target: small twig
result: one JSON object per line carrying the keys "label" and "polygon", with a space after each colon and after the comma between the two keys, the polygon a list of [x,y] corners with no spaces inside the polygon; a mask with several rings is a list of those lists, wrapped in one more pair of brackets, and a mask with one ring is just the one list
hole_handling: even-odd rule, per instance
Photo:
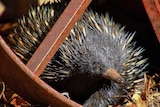
{"label": "small twig", "polygon": [[7,100],[4,93],[6,88],[4,82],[1,82],[2,86],[2,89],[0,95],[0,99],[3,99],[4,102],[7,102]]}
{"label": "small twig", "polygon": [[2,89],[0,95],[0,100],[2,98],[5,91],[5,86],[4,82],[1,82],[2,86]]}

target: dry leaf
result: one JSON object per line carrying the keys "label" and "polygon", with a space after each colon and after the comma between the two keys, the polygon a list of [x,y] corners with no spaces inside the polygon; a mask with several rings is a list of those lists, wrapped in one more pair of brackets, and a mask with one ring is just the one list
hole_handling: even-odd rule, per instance
{"label": "dry leaf", "polygon": [[30,104],[26,101],[16,94],[13,94],[12,97],[13,98],[11,102],[9,103],[15,106],[16,107],[23,107],[21,106],[28,107],[32,105]]}

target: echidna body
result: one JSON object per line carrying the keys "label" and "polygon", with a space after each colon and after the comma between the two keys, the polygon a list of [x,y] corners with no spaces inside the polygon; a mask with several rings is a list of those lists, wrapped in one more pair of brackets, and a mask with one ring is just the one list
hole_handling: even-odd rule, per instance
{"label": "echidna body", "polygon": [[[51,80],[54,88],[61,92],[66,91],[71,95],[71,98],[76,99],[80,98],[84,96],[85,102],[78,101],[85,104],[83,106],[93,107],[95,106],[106,107],[107,105],[116,103],[122,98],[114,96],[126,95],[125,91],[131,92],[135,85],[135,81],[143,78],[144,70],[147,65],[146,63],[146,59],[142,59],[143,48],[135,48],[135,43],[131,43],[134,34],[128,33],[124,31],[124,28],[110,20],[108,14],[104,15],[96,13],[91,10],[87,10],[80,19],[75,25],[64,42],[60,47],[56,54],[49,63],[41,76],[42,80],[43,79]],[[18,28],[16,28],[14,36],[10,36],[10,42],[12,50],[25,62],[27,62],[50,29],[53,24],[52,20],[56,19],[52,12],[60,11],[59,9],[55,9],[50,6],[46,6],[36,9],[31,9],[28,14],[20,20]],[[104,77],[104,73],[109,69],[114,69],[119,73],[121,77],[125,79],[125,83],[119,84]],[[56,16],[60,16],[57,13]]]}

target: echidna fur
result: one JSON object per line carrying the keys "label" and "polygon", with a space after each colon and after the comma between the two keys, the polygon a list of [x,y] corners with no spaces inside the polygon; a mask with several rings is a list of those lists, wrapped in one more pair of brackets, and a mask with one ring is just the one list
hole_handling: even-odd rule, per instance
{"label": "echidna fur", "polygon": [[[105,15],[96,13],[91,10],[87,10],[82,16],[80,20],[76,23],[74,27],[70,32],[68,36],[60,47],[56,54],[48,64],[44,72],[41,76],[42,79],[47,79],[56,82],[62,81],[71,77],[75,75],[75,74],[79,75],[83,74],[90,75],[86,78],[92,78],[93,80],[97,80],[94,78],[101,76],[104,71],[109,68],[114,68],[125,80],[125,84],[118,84],[112,81],[108,83],[100,81],[103,85],[98,89],[90,95],[88,96],[88,100],[85,101],[84,106],[89,107],[99,107],[106,107],[107,105],[116,103],[122,98],[113,96],[127,95],[124,91],[132,92],[137,83],[134,81],[139,80],[143,80],[144,69],[148,64],[146,63],[146,59],[143,59],[142,53],[144,49],[140,47],[135,49],[135,42],[132,42],[132,38],[134,37],[134,33],[125,32],[124,27],[122,27],[118,24],[115,24],[112,19],[110,19],[108,14]],[[60,10],[63,10],[65,6],[54,7],[51,3],[50,5],[43,6],[31,9],[25,16],[18,21],[18,27],[14,30],[15,32],[8,36],[9,46],[10,44],[11,48],[21,60],[25,63],[27,62],[37,48],[51,28],[60,14],[61,14]],[[94,88],[94,82],[92,84],[90,88]],[[66,84],[72,84],[73,87],[75,84],[71,82]],[[83,84],[77,84],[82,87],[83,87]],[[75,78],[79,81],[83,80],[78,80],[79,78]]]}

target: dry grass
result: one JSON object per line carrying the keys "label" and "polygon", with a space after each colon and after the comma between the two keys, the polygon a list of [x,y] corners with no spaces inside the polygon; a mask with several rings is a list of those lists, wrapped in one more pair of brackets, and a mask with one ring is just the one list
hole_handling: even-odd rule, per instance
{"label": "dry grass", "polygon": [[[116,107],[160,107],[160,93],[158,89],[160,89],[160,79],[159,75],[155,74],[155,75],[151,77],[152,76],[144,75],[144,83],[139,86],[142,89],[141,92],[136,90],[135,88],[135,92],[130,95],[130,99],[125,99],[125,104],[123,105],[119,105]],[[25,107],[32,106],[28,102],[24,100],[19,96],[16,94],[11,90],[5,86],[4,82],[1,81],[0,84],[0,101],[1,101],[0,103],[1,107],[3,104],[3,107],[23,107],[21,106]],[[109,106],[112,107],[114,106]]]}

